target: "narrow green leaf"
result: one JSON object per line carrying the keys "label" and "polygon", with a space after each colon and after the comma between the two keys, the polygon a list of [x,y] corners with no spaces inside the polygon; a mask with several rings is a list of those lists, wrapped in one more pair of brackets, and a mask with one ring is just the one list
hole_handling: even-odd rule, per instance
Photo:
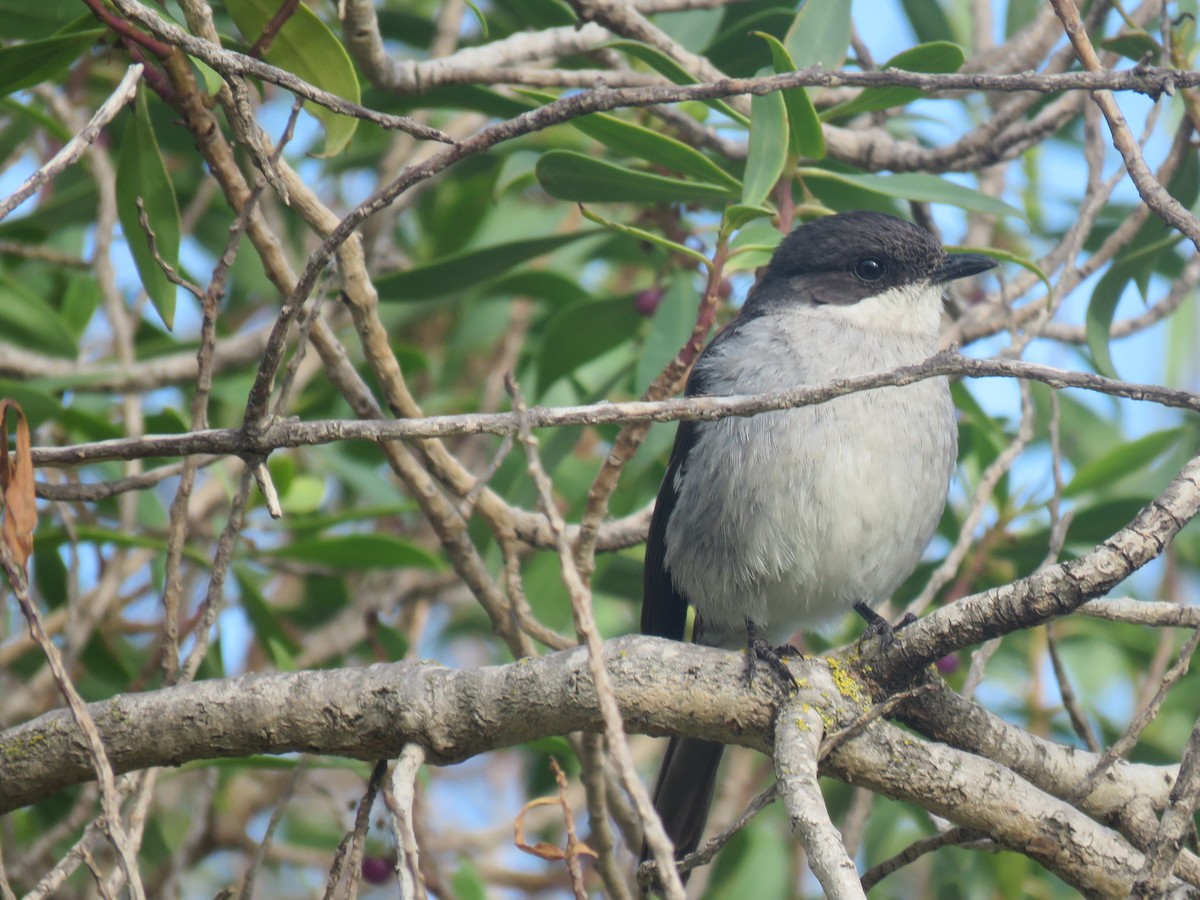
{"label": "narrow green leaf", "polygon": [[923,42],[940,41],[954,41],[955,35],[946,14],[938,0],[901,0],[902,5],[919,41]]}
{"label": "narrow green leaf", "polygon": [[689,273],[678,273],[672,280],[654,312],[635,370],[635,389],[642,392],[678,353],[684,342],[691,336],[695,323],[699,299],[694,282]]}
{"label": "narrow green leaf", "polygon": [[739,204],[735,204],[725,208],[722,220],[721,231],[728,234],[737,231],[742,228],[748,223],[758,219],[769,217],[774,214],[773,210],[764,206],[747,206]]}
{"label": "narrow green leaf", "polygon": [[1053,297],[1054,287],[1045,271],[1035,263],[1021,256],[1005,250],[991,247],[977,247],[961,245],[947,245],[947,250],[962,253],[977,253],[989,256],[999,262],[1011,263],[1025,269],[1038,277],[1046,287],[1049,297]]}
{"label": "narrow green leaf", "polygon": [[1043,7],[1043,0],[1009,0],[1006,6],[1005,27],[1005,37],[1010,38],[1020,30],[1031,23]]}
{"label": "narrow green leaf", "polygon": [[62,411],[62,406],[58,399],[50,393],[26,382],[0,378],[0,397],[12,399],[20,403],[31,429],[35,429],[45,422],[60,415]]}
{"label": "narrow green leaf", "polygon": [[158,252],[167,263],[177,270],[181,237],[180,216],[173,187],[164,163],[149,115],[146,91],[139,91],[133,115],[123,137],[118,165],[116,189],[119,220],[144,288],[166,327],[172,329],[176,298],[176,287],[168,278],[152,254],[148,238],[139,221],[137,199],[142,199],[149,224],[153,231]]}
{"label": "narrow green leaf", "polygon": [[[305,4],[300,4],[275,37],[265,55],[265,60],[296,75],[302,79],[342,98],[357,103],[362,97],[354,66],[342,44],[329,28]],[[279,9],[279,0],[226,0],[226,7],[238,28],[249,43],[257,40],[264,27]],[[318,156],[327,157],[338,155],[353,137],[358,125],[358,119],[337,114],[307,101],[304,108],[320,121],[325,131],[325,146]]]}
{"label": "narrow green leaf", "polygon": [[[788,152],[791,157],[798,159],[802,157],[817,160],[825,158],[826,150],[821,122],[805,88],[798,87],[781,91],[786,107],[789,137]],[[766,41],[771,51],[774,72],[778,74],[794,71],[796,67],[786,47],[773,36],[760,31],[754,34]]]}
{"label": "narrow green leaf", "polygon": [[[0,0],[0,19],[4,24],[4,36],[11,39],[35,40],[49,37],[78,18],[82,7],[77,0],[39,0],[33,3],[28,0]],[[93,17],[90,24],[96,25]]]}
{"label": "narrow green leaf", "polygon": [[631,339],[641,325],[642,317],[638,314],[632,297],[624,296],[586,301],[568,306],[557,312],[546,325],[537,357],[537,387],[539,396],[558,380],[606,352]]}
{"label": "narrow green leaf", "polygon": [[781,177],[786,163],[788,144],[788,121],[784,100],[778,91],[769,94],[753,97],[751,103],[751,126],[745,176],[743,183],[741,203],[746,206],[757,206],[764,202]]}
{"label": "narrow green leaf", "polygon": [[670,38],[690,52],[700,54],[706,50],[719,32],[723,22],[725,11],[722,7],[717,6],[710,8],[698,8],[660,14],[654,17],[655,22]]}
{"label": "narrow green leaf", "polygon": [[[721,71],[733,77],[749,77],[754,75],[768,63],[761,46],[746,39],[746,35],[758,31],[768,33],[782,39],[793,24],[796,15],[794,4],[786,5],[780,0],[761,0],[744,4],[748,14],[743,15],[734,11],[738,8],[731,5],[721,31],[703,54]],[[780,2],[779,6],[767,5],[773,2]]]}
{"label": "narrow green leaf", "polygon": [[105,29],[92,29],[87,31],[58,35],[48,38],[0,48],[0,97],[60,76],[89,48],[93,46],[104,33]]}
{"label": "narrow green leaf", "polygon": [[474,15],[479,25],[482,39],[486,42],[489,38],[489,27],[486,17],[479,7],[471,0],[465,0],[468,6]]}
{"label": "narrow green leaf", "polygon": [[1152,65],[1158,65],[1161,58],[1163,48],[1152,36],[1142,31],[1119,36],[1102,41],[1101,46],[1107,50],[1114,51],[1127,58],[1139,62],[1144,58],[1148,57]]}
{"label": "narrow green leaf", "polygon": [[1157,459],[1173,447],[1185,436],[1192,432],[1189,428],[1181,426],[1154,432],[1143,437],[1126,443],[1121,443],[1109,451],[1079,467],[1063,490],[1063,497],[1073,497],[1096,488],[1111,486],[1124,477],[1147,468]]}
{"label": "narrow green leaf", "polygon": [[784,235],[767,219],[759,219],[750,222],[741,228],[730,241],[730,250],[725,267],[726,272],[751,270],[767,263]]}
{"label": "narrow green leaf", "polygon": [[1085,335],[1093,366],[1098,373],[1113,378],[1118,378],[1111,356],[1109,347],[1111,327],[1119,300],[1132,279],[1132,271],[1127,267],[1115,263],[1097,282],[1088,305],[1085,318]]}
{"label": "narrow green leaf", "polygon": [[300,648],[289,638],[278,617],[258,585],[254,576],[244,565],[234,565],[234,573],[238,584],[240,604],[251,624],[256,640],[280,671],[292,671],[295,667],[295,654]]}
{"label": "narrow green leaf", "polygon": [[807,0],[796,15],[783,41],[796,68],[804,68],[818,65],[829,70],[839,68],[845,60],[851,39],[851,4],[845,0]]}
{"label": "narrow green leaf", "polygon": [[862,174],[852,174],[802,166],[797,172],[801,177],[822,180],[830,180],[852,185],[883,195],[911,200],[942,203],[985,214],[1023,218],[1019,210],[1004,202],[975,190],[936,176],[924,173],[904,173],[888,175]]}
{"label": "narrow green leaf", "polygon": [[550,195],[558,199],[582,202],[685,203],[728,200],[733,192],[729,186],[677,179],[629,169],[573,151],[552,150],[543,154],[535,170],[540,186]]}
{"label": "narrow green leaf", "polygon": [[702,153],[669,136],[607,114],[597,113],[571,120],[572,126],[623,156],[630,156],[710,183],[725,185],[735,192],[741,187],[739,181]]}
{"label": "narrow green leaf", "polygon": [[400,568],[409,567],[435,569],[443,568],[441,559],[418,545],[390,534],[376,533],[364,533],[299,539],[262,553],[268,557],[327,567],[340,571],[355,571],[368,568]]}
{"label": "narrow green leaf", "polygon": [[579,284],[578,279],[549,269],[526,269],[510,273],[487,283],[484,292],[488,298],[517,296],[546,301],[563,305],[585,299],[589,296],[589,292]]}
{"label": "narrow green leaf", "polygon": [[504,274],[531,260],[550,253],[570,243],[599,233],[593,230],[511,242],[465,251],[402,271],[392,273],[375,280],[380,300],[390,302],[421,301],[454,294],[476,286],[484,280]]}
{"label": "narrow green leaf", "polygon": [[75,340],[63,319],[39,294],[6,275],[0,274],[0,334],[7,340],[21,345],[29,349],[40,351],[56,356],[71,358],[77,355],[78,351]]}
{"label": "narrow green leaf", "polygon": [[[881,69],[941,74],[957,72],[961,67],[965,58],[964,50],[958,45],[944,40],[920,45],[904,51],[887,61]],[[905,105],[923,96],[923,92],[917,88],[895,87],[866,88],[852,99],[825,110],[821,115],[821,119],[826,121],[837,118],[844,118],[869,112]]]}
{"label": "narrow green leaf", "polygon": [[607,228],[656,245],[671,252],[688,256],[707,268],[711,268],[712,262],[701,253],[687,246],[670,240],[656,233],[633,226],[618,223],[608,220],[591,210],[581,205],[580,210],[584,217]]}
{"label": "narrow green leaf", "polygon": [[[686,70],[663,52],[648,45],[633,41],[614,41],[602,46],[606,48],[618,50],[644,62],[673,83],[683,85],[696,83],[696,79]],[[735,122],[744,126],[749,126],[749,119],[722,100],[714,99],[702,101],[710,107],[728,117]]]}

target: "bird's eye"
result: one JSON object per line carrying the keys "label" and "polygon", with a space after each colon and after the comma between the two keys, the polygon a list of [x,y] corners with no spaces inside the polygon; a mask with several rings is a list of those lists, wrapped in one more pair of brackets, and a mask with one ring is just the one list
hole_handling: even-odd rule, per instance
{"label": "bird's eye", "polygon": [[865,281],[872,282],[877,280],[883,276],[885,271],[885,267],[881,261],[875,258],[869,257],[859,260],[856,264],[854,269],[855,275]]}

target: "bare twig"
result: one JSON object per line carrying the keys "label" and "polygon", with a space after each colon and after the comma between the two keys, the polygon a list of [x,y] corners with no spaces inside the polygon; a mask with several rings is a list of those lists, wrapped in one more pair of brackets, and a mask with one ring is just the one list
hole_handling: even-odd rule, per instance
{"label": "bare twig", "polygon": [[[844,395],[881,386],[900,386],[943,375],[982,378],[1015,377],[1043,383],[1057,389],[1078,388],[1200,413],[1200,393],[1130,382],[1015,360],[975,359],[945,350],[921,364],[778,392],[733,397],[700,397],[650,402],[636,401],[556,408],[533,407],[526,412],[530,428],[645,421],[711,420],[817,404]],[[287,421],[273,423],[255,436],[238,429],[213,429],[185,434],[109,440],[60,448],[33,448],[35,466],[63,466],[112,459],[127,459],[209,453],[251,456],[286,447],[306,446],[348,440],[376,441],[487,433],[512,434],[518,430],[518,417],[513,412],[429,417],[396,421],[330,421],[306,423]]]}
{"label": "bare twig", "polygon": [[417,779],[425,758],[425,749],[418,744],[411,743],[406,746],[393,767],[391,781],[391,793],[395,805],[389,804],[393,831],[397,847],[396,871],[399,879],[400,895],[403,900],[423,900],[426,896],[425,880],[421,869],[419,851],[415,829],[415,806]]}
{"label": "bare twig", "polygon": [[136,96],[137,86],[144,69],[140,63],[129,67],[117,87],[98,109],[81,132],[74,137],[46,163],[28,177],[13,194],[0,202],[0,219],[4,218],[42,186],[79,160],[99,136],[103,128]]}
{"label": "bare twig", "polygon": [[838,833],[829,816],[818,780],[818,766],[824,728],[820,711],[796,693],[784,704],[778,715],[773,759],[777,779],[776,788],[789,818],[791,830],[806,851],[809,863],[827,897],[836,898],[865,898],[854,863],[848,855]]}
{"label": "bare twig", "polygon": [[567,539],[565,525],[556,507],[550,482],[541,464],[536,442],[529,424],[525,405],[515,381],[510,377],[507,382],[518,424],[518,436],[527,454],[529,472],[538,490],[539,505],[555,536],[563,579],[569,592],[577,632],[587,649],[589,669],[603,714],[608,745],[624,789],[631,798],[642,820],[644,836],[658,865],[665,892],[669,900],[684,900],[683,885],[673,863],[672,846],[654,809],[649,796],[634,767],[621,714],[616,702],[603,658],[603,649],[592,611],[591,594],[576,564],[573,550]]}

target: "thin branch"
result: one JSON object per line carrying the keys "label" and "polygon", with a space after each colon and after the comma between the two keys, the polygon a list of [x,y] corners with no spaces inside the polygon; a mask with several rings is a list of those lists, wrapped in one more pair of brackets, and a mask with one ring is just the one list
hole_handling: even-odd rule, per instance
{"label": "thin branch", "polygon": [[40,188],[78,161],[99,136],[103,128],[136,96],[137,86],[142,76],[143,66],[136,64],[129,67],[115,89],[98,109],[83,129],[68,142],[53,157],[34,172],[8,197],[0,202],[0,221]]}
{"label": "thin branch", "polygon": [[439,130],[415,123],[408,117],[380,113],[316,87],[287,71],[240,53],[220,48],[209,42],[193,36],[180,27],[165,20],[153,9],[133,0],[113,0],[114,5],[126,16],[144,26],[162,40],[203,61],[228,79],[235,76],[252,76],[276,85],[339,114],[369,121],[384,129],[404,131],[420,139],[452,143],[451,139]]}
{"label": "thin branch", "polygon": [[829,815],[818,779],[818,762],[825,728],[821,711],[810,702],[808,690],[793,693],[781,709],[777,719],[773,758],[778,795],[787,813],[792,832],[806,851],[809,863],[827,897],[842,900],[846,898],[865,898],[854,863],[850,858]]}
{"label": "thin branch", "polygon": [[396,872],[399,878],[400,895],[403,900],[423,900],[427,895],[424,877],[421,870],[419,851],[415,830],[415,805],[417,780],[426,755],[423,746],[411,742],[406,746],[397,759],[392,771],[390,792],[395,804],[389,803],[393,831],[397,848]]}
{"label": "thin branch", "polygon": [[962,846],[975,844],[992,849],[1001,849],[982,834],[969,828],[954,827],[934,836],[916,841],[900,853],[872,867],[862,875],[861,884],[864,891],[869,891],[886,877],[923,856],[949,846]]}
{"label": "thin branch", "polygon": [[641,817],[645,839],[658,866],[667,900],[684,900],[684,889],[678,873],[673,864],[673,848],[648,794],[636,771],[630,751],[624,724],[605,665],[603,648],[593,614],[591,594],[576,563],[573,549],[567,539],[565,524],[555,505],[551,483],[541,463],[536,441],[526,418],[527,410],[515,381],[510,376],[506,382],[518,421],[518,436],[526,452],[529,472],[538,491],[539,505],[555,537],[563,580],[570,596],[577,633],[587,650],[588,667],[602,712],[609,750],[623,786]]}
{"label": "thin branch", "polygon": [[[778,392],[730,397],[700,397],[651,402],[635,401],[554,408],[532,407],[527,412],[529,427],[538,428],[646,421],[713,420],[822,403],[839,396],[878,387],[906,385],[937,376],[962,376],[976,378],[1020,378],[1043,383],[1057,389],[1078,388],[1200,413],[1200,393],[1124,381],[1015,360],[975,359],[945,350],[921,364]],[[256,435],[248,435],[241,429],[213,429],[181,434],[116,439],[59,448],[33,448],[35,466],[65,466],[105,460],[179,456],[199,453],[256,456],[286,447],[309,446],[347,440],[385,441],[487,433],[502,435],[516,433],[519,419],[513,412],[440,416],[394,421],[332,420],[313,422],[278,421]]]}
{"label": "thin branch", "polygon": [[131,900],[145,900],[145,892],[137,865],[136,855],[122,821],[120,805],[121,798],[115,783],[114,769],[95,721],[66,670],[61,652],[43,630],[39,614],[29,593],[24,570],[14,559],[7,544],[0,542],[0,561],[31,634],[37,642],[68,706],[70,718],[73,722],[72,737],[77,740],[76,729],[82,734],[87,759],[99,784],[103,814],[103,830],[112,844],[129,886]]}
{"label": "thin branch", "polygon": [[[1099,108],[1107,121],[1114,145],[1124,161],[1127,172],[1145,203],[1169,225],[1185,235],[1200,249],[1200,220],[1177,200],[1169,194],[1163,184],[1156,179],[1146,163],[1139,146],[1109,89],[1103,89],[1092,93],[1092,99]],[[1074,2],[1070,0],[1051,0],[1082,65],[1090,74],[1102,74],[1105,70],[1091,43]],[[1173,94],[1176,84],[1163,87],[1166,94]],[[1177,82],[1179,87],[1190,87],[1194,85]]]}

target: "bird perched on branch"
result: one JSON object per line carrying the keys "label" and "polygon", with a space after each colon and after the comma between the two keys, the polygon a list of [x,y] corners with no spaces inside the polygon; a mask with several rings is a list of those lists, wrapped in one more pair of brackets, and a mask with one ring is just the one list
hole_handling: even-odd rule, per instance
{"label": "bird perched on branch", "polygon": [[[875,610],[915,568],[941,517],[957,453],[957,428],[947,380],[939,376],[904,386],[869,389],[815,405],[739,418],[681,422],[655,508],[645,556],[642,632],[683,641],[688,605],[695,609],[692,640],[703,645],[765,653],[800,629],[821,628],[853,608],[868,621],[868,633],[891,631]],[[737,317],[712,340],[697,361],[686,386],[687,396],[751,394],[816,384],[922,362],[936,352],[945,284],[993,268],[995,261],[979,254],[949,253],[929,231],[895,217],[862,211],[828,216],[801,225],[783,240]],[[696,848],[705,827],[723,744],[675,736],[670,742],[655,789],[654,803],[680,858]]]}

